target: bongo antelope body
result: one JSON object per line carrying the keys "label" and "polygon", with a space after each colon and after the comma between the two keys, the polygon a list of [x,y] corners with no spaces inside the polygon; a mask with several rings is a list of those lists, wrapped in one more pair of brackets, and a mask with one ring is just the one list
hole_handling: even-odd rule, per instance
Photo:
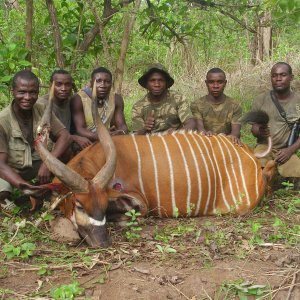
{"label": "bongo antelope body", "polygon": [[65,200],[61,207],[66,217],[70,219],[78,229],[79,234],[92,246],[106,246],[110,244],[109,237],[106,231],[106,220],[120,221],[124,216],[124,212],[134,208],[143,215],[150,214],[162,217],[211,215],[232,212],[239,214],[246,213],[256,206],[264,194],[266,186],[274,171],[274,162],[270,162],[263,171],[258,160],[247,146],[240,147],[232,143],[230,139],[223,135],[208,137],[195,132],[176,132],[172,134],[138,136],[134,135],[110,137],[108,132],[101,122],[94,102],[93,113],[98,132],[100,142],[86,148],[65,165],[52,156],[43,145],[41,140],[36,142],[36,147],[41,157],[48,167],[57,177],[53,182],[61,184],[63,194],[72,191],[72,196]]}

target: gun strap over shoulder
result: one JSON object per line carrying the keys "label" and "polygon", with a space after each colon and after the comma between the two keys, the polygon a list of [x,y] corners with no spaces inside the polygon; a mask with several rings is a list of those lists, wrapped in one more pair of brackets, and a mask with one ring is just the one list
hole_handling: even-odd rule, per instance
{"label": "gun strap over shoulder", "polygon": [[288,125],[289,127],[293,126],[293,123],[291,123],[287,120],[286,113],[280,104],[273,90],[272,91],[271,89],[270,94],[272,101],[276,107],[280,115],[285,121]]}

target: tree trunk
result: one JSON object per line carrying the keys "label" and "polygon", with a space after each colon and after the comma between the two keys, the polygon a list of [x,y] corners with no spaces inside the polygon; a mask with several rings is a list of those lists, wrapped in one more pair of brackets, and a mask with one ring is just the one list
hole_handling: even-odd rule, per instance
{"label": "tree trunk", "polygon": [[124,29],[122,41],[121,46],[120,53],[115,73],[114,89],[116,93],[120,94],[121,92],[123,79],[125,63],[126,56],[130,39],[130,35],[134,25],[136,17],[137,14],[141,3],[141,0],[136,0],[134,6],[134,11],[132,12],[126,12],[125,16],[124,17]]}
{"label": "tree trunk", "polygon": [[102,40],[104,57],[108,67],[110,70],[112,67],[112,60],[109,51],[109,47],[105,34],[104,29],[104,25],[100,17],[97,12],[97,10],[94,4],[94,1],[92,0],[87,0],[89,6],[95,18],[97,26],[98,26],[98,31]]}
{"label": "tree trunk", "polygon": [[[33,0],[27,0],[26,3],[26,35],[25,48],[27,49],[28,53],[26,57],[26,58],[30,63],[32,60],[32,38],[33,20]],[[31,67],[28,67],[28,69],[31,69]]]}
{"label": "tree trunk", "polygon": [[54,45],[56,61],[58,67],[60,68],[64,68],[64,58],[62,52],[62,41],[60,32],[59,25],[57,18],[56,11],[53,1],[54,0],[46,0],[46,2],[51,21],[53,33]]}
{"label": "tree trunk", "polygon": [[255,65],[259,62],[265,61],[271,57],[272,53],[272,34],[271,17],[271,13],[269,12],[264,12],[264,14],[258,17],[258,23],[257,27],[256,32],[254,35],[253,40],[251,46],[252,59],[251,60],[253,65]]}

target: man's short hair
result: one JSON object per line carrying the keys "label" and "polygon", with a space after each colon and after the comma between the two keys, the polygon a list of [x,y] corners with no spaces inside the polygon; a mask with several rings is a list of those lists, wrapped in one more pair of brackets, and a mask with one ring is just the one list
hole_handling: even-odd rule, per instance
{"label": "man's short hair", "polygon": [[226,80],[226,75],[224,71],[222,69],[218,68],[213,68],[211,69],[207,72],[206,77],[210,74],[222,73],[224,76]]}
{"label": "man's short hair", "polygon": [[91,79],[93,79],[94,75],[98,73],[105,73],[109,74],[109,75],[112,81],[112,74],[107,68],[103,67],[99,67],[93,70],[91,75]]}
{"label": "man's short hair", "polygon": [[280,65],[284,65],[288,68],[288,72],[290,76],[291,75],[293,74],[292,69],[292,68],[288,63],[284,62],[277,62],[277,63],[273,65],[272,69],[276,66]]}
{"label": "man's short hair", "polygon": [[70,73],[67,71],[63,69],[56,69],[58,70],[54,70],[50,77],[50,81],[52,84],[54,76],[57,74],[69,75],[71,78],[73,82],[73,79]]}
{"label": "man's short hair", "polygon": [[12,89],[15,89],[17,82],[17,80],[21,78],[22,79],[29,81],[34,81],[39,88],[39,80],[37,76],[32,72],[29,70],[22,70],[18,72],[14,75],[14,76],[12,80]]}

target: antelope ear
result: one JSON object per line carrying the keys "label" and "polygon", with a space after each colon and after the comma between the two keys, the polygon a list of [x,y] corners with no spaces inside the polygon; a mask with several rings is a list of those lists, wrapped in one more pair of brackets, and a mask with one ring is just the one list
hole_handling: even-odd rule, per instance
{"label": "antelope ear", "polygon": [[144,198],[139,194],[135,192],[125,192],[127,193],[117,191],[117,190],[112,189],[108,189],[109,207],[109,211],[111,207],[116,212],[125,212],[134,209],[142,214],[141,215],[141,216],[145,216],[148,212],[148,207]]}
{"label": "antelope ear", "polygon": [[263,172],[263,177],[266,183],[270,183],[272,180],[275,174],[276,170],[276,164],[274,160],[269,160],[271,161],[268,161],[262,172]]}

